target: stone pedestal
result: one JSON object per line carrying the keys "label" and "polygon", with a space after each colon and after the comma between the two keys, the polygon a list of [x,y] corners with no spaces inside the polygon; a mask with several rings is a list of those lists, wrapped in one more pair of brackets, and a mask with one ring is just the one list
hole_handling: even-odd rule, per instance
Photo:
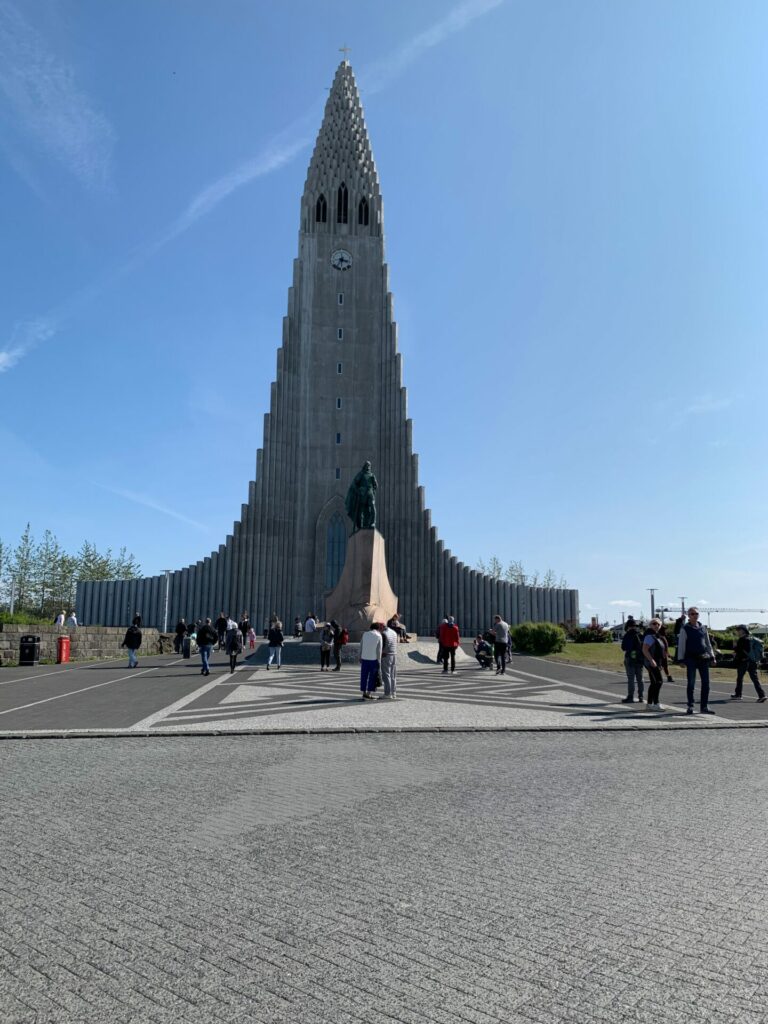
{"label": "stone pedestal", "polygon": [[397,611],[398,599],[390,587],[386,566],[384,537],[375,529],[364,529],[352,534],[348,541],[345,564],[337,586],[326,598],[326,620],[333,619],[348,629],[351,641],[357,641],[374,621],[387,622]]}

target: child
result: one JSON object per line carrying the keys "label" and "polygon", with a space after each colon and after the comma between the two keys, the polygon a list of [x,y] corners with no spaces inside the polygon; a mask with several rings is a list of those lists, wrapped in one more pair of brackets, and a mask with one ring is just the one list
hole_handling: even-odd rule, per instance
{"label": "child", "polygon": [[248,631],[248,635],[249,649],[254,651],[255,647],[256,635],[255,630],[252,626]]}

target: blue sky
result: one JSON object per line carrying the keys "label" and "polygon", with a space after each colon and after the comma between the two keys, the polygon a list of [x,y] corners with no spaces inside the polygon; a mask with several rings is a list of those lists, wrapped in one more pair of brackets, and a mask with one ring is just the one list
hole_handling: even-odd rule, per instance
{"label": "blue sky", "polygon": [[14,542],[29,519],[38,534],[51,527],[64,545],[128,546],[148,573],[191,563],[211,551],[231,529],[253,476],[297,245],[299,202],[312,143],[343,43],[349,43],[382,185],[388,258],[422,481],[441,538],[469,564],[492,554],[563,574],[581,593],[582,615],[614,619],[647,604],[647,586],[661,598],[757,609],[768,602],[763,569],[768,484],[761,451],[768,310],[768,194],[766,113],[768,7],[763,2],[508,0],[361,0],[343,7],[328,0],[108,3],[92,0],[0,0],[0,445],[3,473],[0,537]]}

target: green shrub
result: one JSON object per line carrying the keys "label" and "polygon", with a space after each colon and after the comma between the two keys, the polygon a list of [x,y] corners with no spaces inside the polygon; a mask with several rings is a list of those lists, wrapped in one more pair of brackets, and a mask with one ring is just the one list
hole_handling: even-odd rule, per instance
{"label": "green shrub", "polygon": [[728,631],[720,631],[710,630],[710,636],[713,642],[721,651],[734,651],[736,636]]}
{"label": "green shrub", "polygon": [[538,623],[524,623],[514,627],[510,630],[510,634],[514,649],[522,653],[541,655],[561,652],[564,648],[566,640],[565,632],[561,627],[551,623],[542,622]]}
{"label": "green shrub", "polygon": [[25,611],[12,613],[5,611],[0,613],[0,623],[7,624],[19,624],[42,625],[53,626],[53,616],[49,615],[42,616],[38,614]]}
{"label": "green shrub", "polygon": [[600,628],[595,629],[591,628],[575,628],[571,634],[571,639],[576,643],[609,643],[613,642],[613,637],[610,631]]}

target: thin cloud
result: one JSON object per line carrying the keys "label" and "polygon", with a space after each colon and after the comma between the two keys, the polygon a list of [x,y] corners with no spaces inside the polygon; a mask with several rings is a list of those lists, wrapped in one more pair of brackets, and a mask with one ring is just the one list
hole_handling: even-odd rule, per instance
{"label": "thin cloud", "polygon": [[59,326],[57,320],[47,317],[41,317],[33,320],[18,322],[14,327],[9,341],[5,349],[0,350],[0,373],[10,370],[31,350],[41,343],[46,341],[56,333]]}
{"label": "thin cloud", "polygon": [[705,415],[722,411],[730,407],[733,403],[733,397],[716,397],[709,395],[705,395],[689,404],[682,411],[683,416]]}
{"label": "thin cloud", "polygon": [[450,37],[466,29],[472,22],[503,5],[506,0],[467,0],[455,7],[444,17],[403,44],[394,52],[361,72],[360,79],[367,93],[372,94],[384,89],[427,51],[441,44]]}
{"label": "thin cloud", "polygon": [[[75,89],[70,71],[44,52],[40,38],[8,1],[0,0],[0,59],[7,67],[0,67],[0,89],[10,96],[17,111],[30,119],[30,127],[72,170],[91,181],[100,167],[105,176],[113,137],[109,124],[91,109],[85,97]],[[84,289],[60,308],[39,321],[49,324],[51,331],[26,343],[10,343],[0,353],[0,372],[11,369],[34,345],[54,335],[77,306],[141,264],[174,239],[186,232],[239,189],[284,167],[313,142],[321,103],[320,99],[301,116],[272,138],[258,154],[204,187],[173,222],[152,241],[137,248],[123,264]],[[426,51],[464,29],[481,16],[501,6],[507,0],[464,0],[445,16],[360,74],[369,94],[383,90]],[[35,93],[21,57],[29,49],[35,64],[46,70]],[[72,139],[60,131],[69,121],[73,130]],[[48,96],[60,79],[62,95]],[[20,83],[15,83],[15,68],[19,68]]]}
{"label": "thin cloud", "polygon": [[88,187],[103,187],[108,183],[114,132],[107,118],[96,110],[90,99],[76,83],[73,68],[59,60],[48,48],[44,39],[9,0],[0,0],[0,94],[11,114],[16,130],[26,134],[52,155],[71,173]]}
{"label": "thin cloud", "polygon": [[[157,249],[188,229],[199,219],[209,213],[234,192],[253,181],[285,166],[312,143],[316,129],[317,103],[311,109],[272,139],[257,156],[243,163],[202,190],[156,244]],[[443,18],[402,45],[390,55],[361,71],[359,76],[365,92],[370,95],[382,90],[398,77],[426,51],[439,45],[452,35],[461,31],[477,19],[502,5],[507,0],[467,0],[457,6]]]}
{"label": "thin cloud", "polygon": [[151,252],[157,250],[192,227],[200,218],[207,215],[234,192],[257,179],[278,170],[293,160],[296,155],[311,144],[312,135],[308,132],[288,141],[284,141],[285,132],[271,141],[257,156],[242,163],[232,171],[218,179],[199,192],[173,224],[149,247]]}
{"label": "thin cloud", "polygon": [[613,600],[608,603],[612,606],[623,607],[641,607],[641,602],[633,600],[625,599],[619,599],[617,600]]}
{"label": "thin cloud", "polygon": [[174,510],[149,496],[135,492],[111,487],[100,484],[96,484],[102,489],[116,496],[169,517],[203,531],[207,531],[209,527]]}

